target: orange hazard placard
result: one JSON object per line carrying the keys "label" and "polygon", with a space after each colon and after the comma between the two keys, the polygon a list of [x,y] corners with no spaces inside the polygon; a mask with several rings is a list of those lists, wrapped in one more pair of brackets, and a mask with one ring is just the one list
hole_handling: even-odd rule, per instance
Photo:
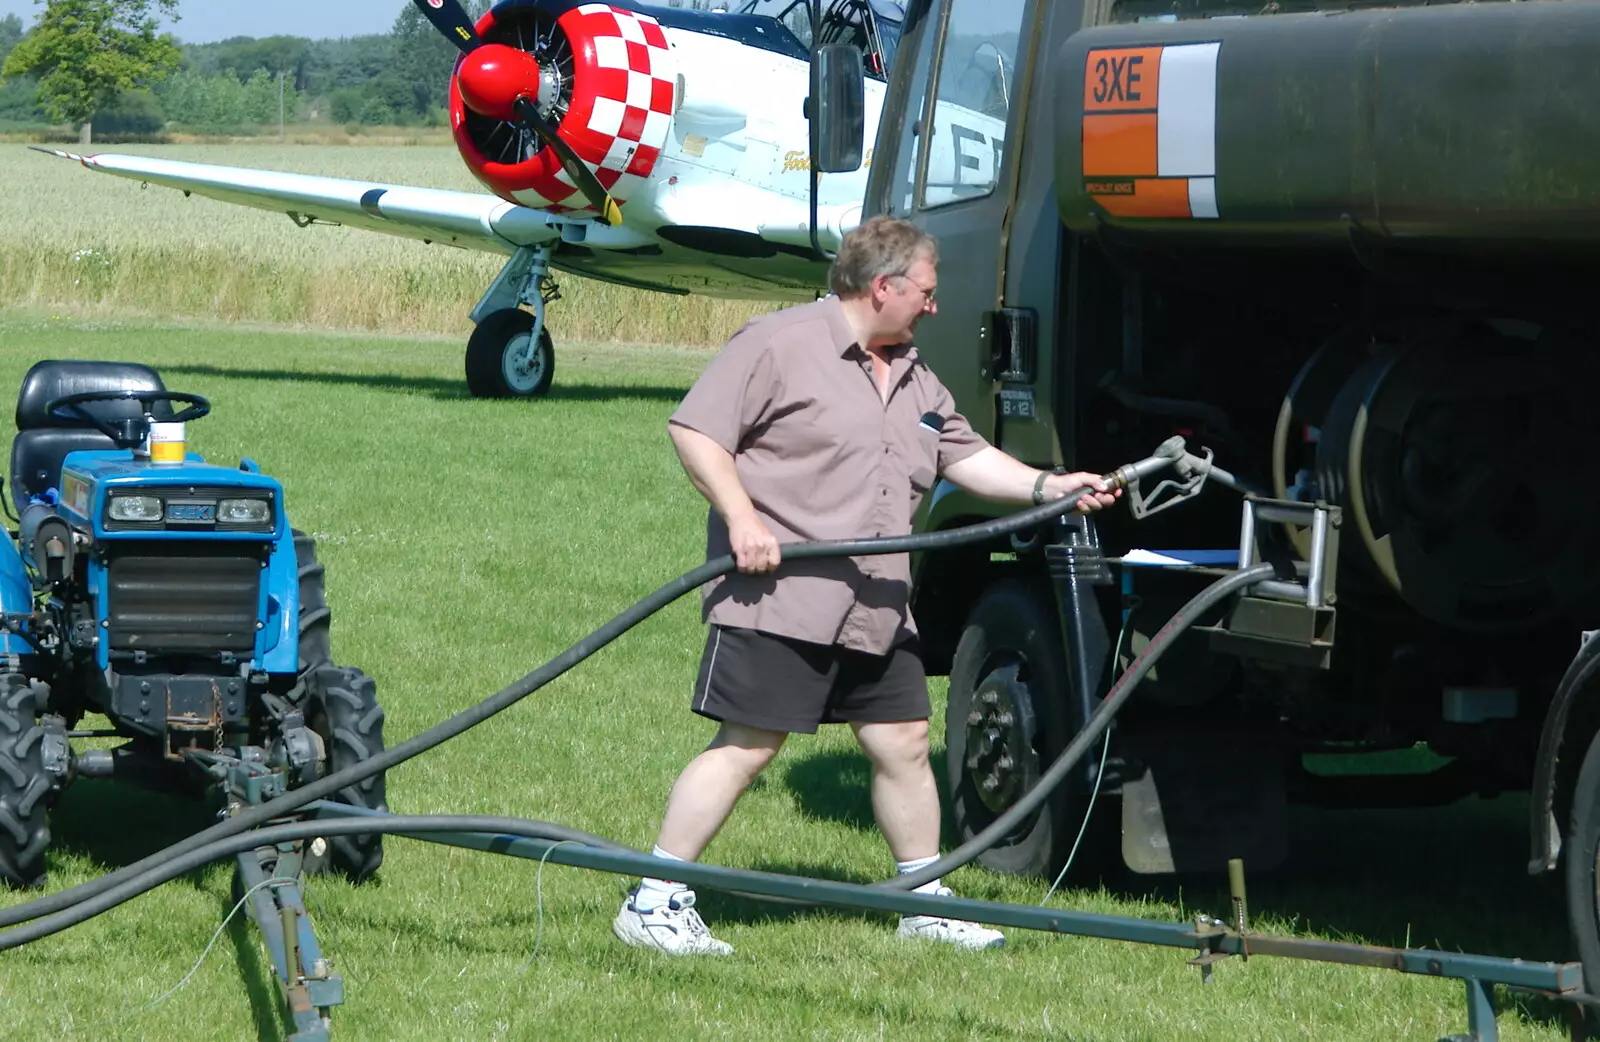
{"label": "orange hazard placard", "polygon": [[1108,176],[1113,177],[1156,176],[1158,167],[1157,115],[1154,111],[1146,113],[1120,113],[1086,116],[1083,122],[1083,151],[1082,172],[1085,177]]}
{"label": "orange hazard placard", "polygon": [[1081,124],[1083,189],[1111,216],[1147,218],[1216,218],[1215,143],[1216,71],[1220,42],[1092,49],[1086,54]]}
{"label": "orange hazard placard", "polygon": [[1161,47],[1094,50],[1090,52],[1085,69],[1084,105],[1085,112],[1097,112],[1142,110],[1154,113],[1157,107]]}

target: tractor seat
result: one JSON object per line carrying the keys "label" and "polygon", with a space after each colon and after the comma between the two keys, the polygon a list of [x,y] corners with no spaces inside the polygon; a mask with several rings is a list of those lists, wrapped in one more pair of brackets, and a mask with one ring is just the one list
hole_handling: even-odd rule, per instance
{"label": "tractor seat", "polygon": [[[20,388],[16,409],[17,432],[12,443],[10,469],[13,501],[19,513],[32,497],[60,484],[60,473],[65,456],[75,450],[114,450],[113,441],[82,418],[48,415],[46,403],[67,395],[92,391],[164,391],[166,386],[153,368],[136,363],[60,360],[37,362],[27,373]],[[92,402],[79,407],[108,422],[141,416],[144,407],[137,400]],[[158,420],[172,416],[170,402],[156,401],[151,410]]]}

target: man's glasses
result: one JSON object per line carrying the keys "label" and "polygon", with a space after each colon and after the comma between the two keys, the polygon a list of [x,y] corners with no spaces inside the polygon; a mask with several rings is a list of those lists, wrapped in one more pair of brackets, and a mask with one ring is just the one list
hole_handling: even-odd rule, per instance
{"label": "man's glasses", "polygon": [[910,283],[918,289],[924,296],[927,303],[931,304],[936,302],[937,287],[929,288],[923,286],[905,274],[898,274],[896,277],[900,278]]}

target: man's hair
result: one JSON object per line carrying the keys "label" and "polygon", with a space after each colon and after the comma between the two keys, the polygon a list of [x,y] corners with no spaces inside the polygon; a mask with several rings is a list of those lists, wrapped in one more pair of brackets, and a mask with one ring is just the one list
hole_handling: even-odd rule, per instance
{"label": "man's hair", "polygon": [[845,235],[829,272],[829,290],[841,297],[857,296],[869,292],[873,278],[879,276],[902,275],[921,256],[936,265],[938,261],[938,245],[934,237],[907,221],[878,215],[870,219]]}

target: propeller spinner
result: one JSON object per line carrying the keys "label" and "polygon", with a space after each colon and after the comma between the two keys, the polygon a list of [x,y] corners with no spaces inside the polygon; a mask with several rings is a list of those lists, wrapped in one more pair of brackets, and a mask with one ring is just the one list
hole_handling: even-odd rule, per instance
{"label": "propeller spinner", "polygon": [[508,46],[484,42],[456,0],[412,0],[422,13],[440,32],[464,53],[456,75],[463,102],[473,111],[490,118],[523,125],[532,130],[556,156],[565,172],[606,225],[619,225],[622,219],[620,209],[596,176],[538,111],[535,103],[540,90],[540,71],[537,61],[527,53]]}

